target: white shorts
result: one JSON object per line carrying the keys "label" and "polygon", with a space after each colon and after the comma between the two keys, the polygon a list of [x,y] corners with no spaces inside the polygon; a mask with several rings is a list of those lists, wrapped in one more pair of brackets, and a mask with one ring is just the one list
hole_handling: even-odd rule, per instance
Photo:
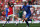
{"label": "white shorts", "polygon": [[8,20],[11,15],[13,17],[16,15],[12,14],[7,16],[9,17],[7,18]]}

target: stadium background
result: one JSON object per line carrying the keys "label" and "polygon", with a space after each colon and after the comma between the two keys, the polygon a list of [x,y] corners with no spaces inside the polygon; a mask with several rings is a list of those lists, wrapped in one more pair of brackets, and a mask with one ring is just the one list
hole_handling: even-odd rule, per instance
{"label": "stadium background", "polygon": [[[14,3],[15,5],[20,5],[20,6],[15,6],[16,9],[19,9],[19,7],[24,4],[23,3],[25,0],[19,0],[18,2],[17,0],[1,0],[0,3],[1,4],[1,10],[2,12],[1,13],[3,14],[0,16],[1,18],[0,18],[0,21],[2,21],[5,20],[4,16],[5,17],[5,9],[8,1],[9,2],[10,1],[10,4],[11,2]],[[30,0],[30,2],[32,2],[32,3],[30,3],[31,5],[36,5],[34,7],[37,7],[34,9],[33,10],[31,9],[31,11],[34,11],[35,10],[35,12],[34,12],[35,15],[32,17],[34,20],[40,20],[39,16],[40,17],[40,1],[39,0],[38,1],[37,0],[34,1],[34,0]],[[27,2],[28,0],[26,0]],[[39,5],[38,7],[37,5]],[[29,4],[29,2],[28,3]],[[35,3],[33,4],[33,3]],[[37,2],[36,2],[37,1]],[[3,10],[3,11],[2,10]],[[32,13],[33,14],[33,13]],[[36,13],[36,14],[35,13]],[[39,19],[38,18],[39,18]]]}
{"label": "stadium background", "polygon": [[[27,4],[33,5],[35,8],[36,9],[30,8],[31,9],[32,17],[31,17],[34,21],[34,22],[38,23],[36,22],[40,23],[40,0],[0,0],[0,11],[1,9],[0,13],[1,11],[0,16],[1,14],[0,19],[1,24],[3,21],[7,21],[5,19],[6,11],[5,13],[6,4],[7,6],[9,1],[11,4],[11,2],[15,4],[15,10],[18,9],[19,9],[20,6],[24,4],[23,3],[24,1],[29,2]],[[14,20],[12,19],[14,18],[10,18],[10,21]],[[19,6],[18,7],[18,5],[19,5]],[[16,13],[17,12],[15,12],[15,13]],[[2,21],[2,22],[1,23],[1,21]]]}

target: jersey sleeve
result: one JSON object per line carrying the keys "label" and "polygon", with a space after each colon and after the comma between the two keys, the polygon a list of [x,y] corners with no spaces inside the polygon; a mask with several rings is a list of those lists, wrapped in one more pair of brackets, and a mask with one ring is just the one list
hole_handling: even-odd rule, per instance
{"label": "jersey sleeve", "polygon": [[25,8],[24,7],[24,5],[23,5],[21,9]]}
{"label": "jersey sleeve", "polygon": [[28,7],[32,7],[30,4]]}

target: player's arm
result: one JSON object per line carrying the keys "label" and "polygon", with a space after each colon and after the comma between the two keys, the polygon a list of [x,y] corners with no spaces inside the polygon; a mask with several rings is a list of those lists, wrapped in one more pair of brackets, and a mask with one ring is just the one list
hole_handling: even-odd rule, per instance
{"label": "player's arm", "polygon": [[31,7],[35,9],[35,7],[33,6]]}
{"label": "player's arm", "polygon": [[29,7],[32,8],[36,9],[35,8],[35,7],[30,5]]}
{"label": "player's arm", "polygon": [[25,8],[24,7],[23,5],[21,9]]}

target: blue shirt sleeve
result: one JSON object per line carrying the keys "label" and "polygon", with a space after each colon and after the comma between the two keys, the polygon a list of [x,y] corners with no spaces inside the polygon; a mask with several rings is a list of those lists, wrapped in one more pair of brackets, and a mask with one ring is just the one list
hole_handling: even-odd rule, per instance
{"label": "blue shirt sleeve", "polygon": [[30,4],[28,7],[32,7]]}
{"label": "blue shirt sleeve", "polygon": [[21,9],[25,8],[24,7],[24,5],[23,5]]}

